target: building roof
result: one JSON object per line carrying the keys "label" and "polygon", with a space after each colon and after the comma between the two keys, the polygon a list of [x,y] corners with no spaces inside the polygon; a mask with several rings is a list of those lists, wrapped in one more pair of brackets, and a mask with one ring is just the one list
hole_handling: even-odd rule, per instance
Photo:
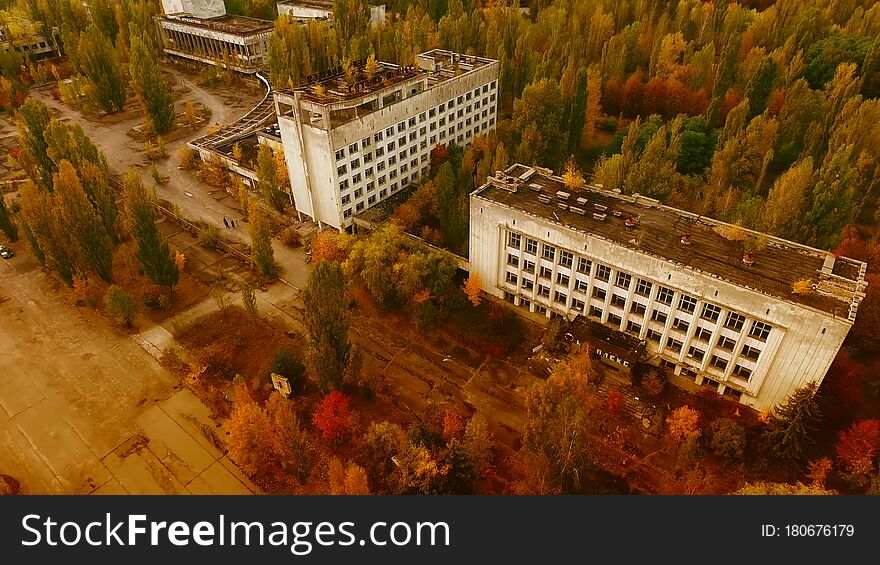
{"label": "building roof", "polygon": [[342,102],[354,102],[395,85],[407,82],[418,82],[413,79],[427,78],[429,88],[455,77],[497,62],[491,59],[454,53],[446,50],[435,49],[418,55],[417,65],[401,66],[386,62],[378,62],[377,74],[371,79],[367,79],[365,71],[366,59],[353,62],[358,80],[352,84],[347,83],[344,68],[340,66],[308,76],[305,83],[293,89],[279,87],[278,92],[288,94],[298,91],[303,99],[317,105],[330,105]]}
{"label": "building roof", "polygon": [[[474,191],[473,196],[528,214],[573,230],[604,239],[639,252],[654,256],[745,288],[816,309],[840,317],[854,319],[856,307],[864,295],[866,264],[793,242],[747,230],[709,218],[659,204],[656,200],[636,195],[625,195],[588,185],[576,190],[566,187],[562,179],[548,170],[516,164],[488,179],[486,184]],[[748,266],[744,261],[744,236],[767,241],[766,246],[753,254],[754,263]],[[813,281],[813,291],[798,295],[792,291],[794,283],[808,279]]]}
{"label": "building roof", "polygon": [[288,5],[308,7],[311,8],[324,9],[332,11],[333,7],[333,0],[278,0],[277,5]]}
{"label": "building roof", "polygon": [[197,28],[237,35],[248,35],[270,31],[274,30],[274,22],[241,16],[228,14],[212,18],[199,18],[186,14],[171,14],[160,18],[169,21],[182,23]]}

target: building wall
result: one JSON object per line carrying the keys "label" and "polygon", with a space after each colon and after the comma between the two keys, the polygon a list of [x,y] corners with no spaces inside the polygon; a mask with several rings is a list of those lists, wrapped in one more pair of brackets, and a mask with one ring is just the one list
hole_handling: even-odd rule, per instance
{"label": "building wall", "polygon": [[[742,394],[740,401],[763,411],[781,402],[797,388],[809,382],[821,382],[852,324],[848,320],[743,288],[696,271],[488,201],[474,194],[470,204],[470,272],[479,274],[485,292],[548,316],[553,312],[571,317],[578,313],[591,316],[592,306],[602,311],[600,321],[645,340],[655,363],[674,363],[676,375],[700,385],[715,382],[719,393]],[[754,321],[773,326],[764,341],[750,336]],[[746,318],[739,330],[725,328],[728,312]],[[698,300],[691,315],[678,308],[683,294]],[[719,307],[717,323],[701,318],[704,305]],[[659,300],[661,286],[674,291],[670,307]],[[723,371],[712,367],[714,355],[729,360]],[[542,259],[544,244],[555,248],[554,261]],[[607,284],[599,278],[599,264],[611,267]],[[616,286],[618,272],[631,276],[626,288]],[[752,371],[747,380],[734,376],[737,365]],[[652,286],[644,297],[637,292],[640,278]],[[520,249],[510,247],[509,233],[521,235]],[[560,264],[562,250],[572,254],[571,268]],[[577,272],[581,256],[592,263],[586,273]],[[527,238],[537,242],[537,256],[527,253]],[[760,351],[755,362],[745,356],[745,346]],[[689,356],[691,346],[705,352],[702,361]],[[677,317],[688,323],[684,333],[673,328]],[[651,321],[654,309],[667,315],[665,322]],[[667,346],[669,337],[682,343],[678,353]],[[733,340],[732,352],[722,348],[722,337]],[[615,294],[626,301],[619,308],[613,305]],[[541,278],[541,267],[550,268],[549,279]],[[649,338],[650,331],[659,332],[659,343]],[[527,261],[534,263],[534,274],[527,273]],[[646,307],[643,315],[634,310],[638,304]],[[542,287],[549,289],[546,297],[541,297]],[[704,341],[696,334],[704,328]],[[610,316],[618,315],[621,320],[612,322]],[[565,301],[557,301],[558,291]]]}
{"label": "building wall", "polygon": [[199,18],[210,18],[225,15],[226,11],[225,5],[223,0],[162,0],[164,14],[187,13]]}
{"label": "building wall", "polygon": [[[277,11],[279,15],[287,15],[299,19],[329,19],[333,17],[332,7],[324,8],[315,6],[297,5],[278,2],[277,7]],[[370,10],[370,22],[372,27],[377,27],[383,23],[385,19],[386,11],[385,4],[369,6]]]}
{"label": "building wall", "polygon": [[[286,112],[279,110],[279,125],[298,211],[339,229],[351,225],[354,216],[390,197],[409,184],[414,183],[428,171],[430,164],[430,151],[439,144],[467,145],[477,134],[484,134],[494,129],[496,120],[498,64],[493,63],[469,73],[458,76],[362,117],[328,130],[303,124],[301,130],[306,150],[302,149],[299,139],[301,112]],[[276,94],[276,100],[299,107],[290,96]],[[308,203],[309,185],[314,209]],[[450,99],[455,105],[451,110],[447,107]],[[405,147],[400,146],[401,137],[406,139]],[[401,157],[401,151],[406,151],[405,160]],[[380,101],[385,91],[378,93]],[[387,91],[401,87],[397,85]]]}
{"label": "building wall", "polygon": [[268,31],[254,34],[242,35],[204,28],[192,25],[170,18],[159,18],[158,22],[163,49],[167,53],[210,64],[216,61],[223,62],[224,48],[229,55],[233,70],[248,73],[255,72],[267,63],[268,51],[268,39],[272,32]]}

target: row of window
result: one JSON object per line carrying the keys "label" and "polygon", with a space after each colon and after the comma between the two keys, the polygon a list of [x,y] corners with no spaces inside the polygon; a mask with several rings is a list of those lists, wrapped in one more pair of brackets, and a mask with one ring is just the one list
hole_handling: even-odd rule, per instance
{"label": "row of window", "polygon": [[[508,232],[508,248],[521,249],[525,238],[525,252],[537,257],[540,245],[540,257],[565,268],[573,268],[575,261],[574,253],[564,250],[558,250],[552,245],[539,243],[536,239],[525,237],[513,232]],[[718,323],[723,307],[709,303],[704,303],[701,309],[700,318],[713,323]],[[725,318],[724,327],[736,331],[741,331],[747,319],[744,315],[729,310]],[[749,332],[749,336],[762,341],[766,340],[773,326],[764,322],[753,321]],[[677,310],[689,314],[695,314],[698,303],[698,298],[681,293],[678,301]],[[655,301],[666,306],[672,307],[675,294],[674,290],[659,284]],[[616,271],[613,285],[625,290],[629,290],[634,276],[622,271]],[[637,277],[634,294],[648,298],[655,283]],[[611,283],[612,269],[608,265],[597,264],[595,278],[600,281]],[[578,256],[576,271],[588,276],[592,268],[592,260]],[[548,279],[552,277],[552,269],[542,265],[539,276]],[[568,276],[560,273],[557,277],[557,283],[568,286],[569,281]],[[623,307],[626,298],[615,295],[611,303]],[[518,256],[508,253],[508,264],[517,266]],[[687,322],[678,318],[674,327],[687,329]],[[653,315],[663,317],[655,321],[666,323],[666,314],[655,310]],[[524,271],[534,272],[526,268],[534,263],[525,258]],[[576,290],[582,290],[586,288],[585,280],[583,286],[576,282]],[[604,299],[604,290],[601,296],[596,297]],[[618,300],[619,304],[613,301]]]}

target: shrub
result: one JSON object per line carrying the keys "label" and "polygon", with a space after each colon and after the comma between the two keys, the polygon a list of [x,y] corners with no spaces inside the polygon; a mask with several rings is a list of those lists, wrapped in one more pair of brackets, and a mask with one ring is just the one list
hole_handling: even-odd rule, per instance
{"label": "shrub", "polygon": [[662,394],[666,387],[667,382],[665,377],[661,372],[656,369],[650,369],[642,378],[641,386],[645,394],[650,397],[656,397]]}
{"label": "shrub", "polygon": [[188,170],[192,169],[195,163],[196,158],[196,154],[194,150],[189,147],[184,145],[180,147],[178,151],[179,167],[184,170]]}
{"label": "shrub", "polygon": [[295,393],[301,393],[305,387],[305,366],[295,353],[287,348],[281,347],[276,352],[271,365],[270,372],[280,374],[288,379],[291,389]]}
{"label": "shrub", "polygon": [[215,226],[202,222],[198,235],[198,241],[200,245],[202,245],[213,248],[217,247],[219,243],[219,234],[218,230]]}
{"label": "shrub", "polygon": [[721,418],[711,423],[709,430],[709,446],[713,453],[717,456],[728,461],[737,461],[742,459],[746,444],[746,432],[745,427],[733,420],[728,418]]}
{"label": "shrub", "polygon": [[292,248],[300,247],[302,244],[302,236],[296,228],[295,226],[291,226],[282,231],[280,238],[283,244]]}
{"label": "shrub", "polygon": [[127,327],[131,326],[136,314],[136,306],[132,297],[115,284],[109,287],[105,297],[105,303],[108,314],[115,323]]}

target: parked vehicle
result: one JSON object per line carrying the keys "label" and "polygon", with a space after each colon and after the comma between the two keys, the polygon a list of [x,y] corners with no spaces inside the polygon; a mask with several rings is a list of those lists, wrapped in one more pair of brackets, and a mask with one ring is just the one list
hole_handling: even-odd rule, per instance
{"label": "parked vehicle", "polygon": [[11,258],[14,254],[14,252],[10,249],[4,246],[0,245],[0,257],[7,259]]}

